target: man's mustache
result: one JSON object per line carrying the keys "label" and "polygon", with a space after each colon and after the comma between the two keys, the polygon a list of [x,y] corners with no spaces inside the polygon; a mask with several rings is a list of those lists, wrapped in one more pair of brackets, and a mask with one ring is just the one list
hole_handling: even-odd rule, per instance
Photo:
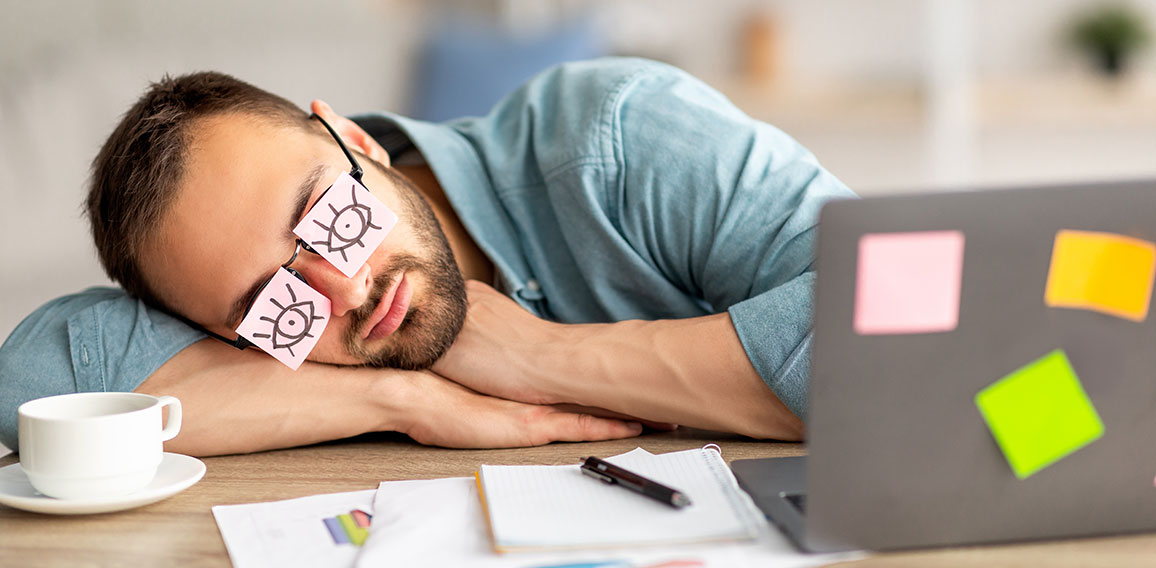
{"label": "man's mustache", "polygon": [[403,273],[421,268],[421,261],[411,255],[401,255],[392,261],[389,271],[374,277],[374,284],[363,305],[350,312],[351,324],[350,329],[359,331],[368,321],[386,293]]}

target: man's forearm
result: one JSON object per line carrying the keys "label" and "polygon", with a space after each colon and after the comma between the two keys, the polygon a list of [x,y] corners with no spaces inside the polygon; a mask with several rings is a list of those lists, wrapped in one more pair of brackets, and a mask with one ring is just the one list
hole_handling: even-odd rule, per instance
{"label": "man's forearm", "polygon": [[802,439],[803,426],[762,380],[749,361],[727,313],[681,320],[629,321],[610,324],[556,325],[557,338],[531,356],[529,369],[561,399],[622,412],[641,418],[710,429],[735,432],[755,437],[793,440]]}
{"label": "man's forearm", "polygon": [[470,308],[464,328],[449,351],[432,368],[441,375],[483,393],[536,404],[573,404],[602,409],[653,422],[671,423],[739,433],[755,437],[794,440],[802,439],[803,425],[762,380],[748,358],[728,313],[679,320],[631,321],[603,324],[560,324],[541,320],[484,283],[467,281]]}
{"label": "man's forearm", "polygon": [[240,351],[208,339],[184,349],[138,387],[137,392],[177,396],[182,402],[184,418],[180,435],[165,444],[166,450],[194,455],[211,455],[250,452],[303,445],[375,431],[404,432],[419,443],[458,448],[491,448],[532,446],[558,441],[594,441],[635,436],[642,431],[641,425],[481,395],[431,372],[357,367],[343,367],[307,362],[295,372],[257,350]]}
{"label": "man's forearm", "polygon": [[167,362],[135,390],[144,393],[175,396],[182,401],[184,418],[181,433],[166,445],[166,450],[193,455],[241,453],[302,445],[375,431],[400,429],[394,421],[405,415],[394,405],[402,398],[393,392],[402,387],[401,371],[358,368],[345,368],[306,362],[296,372],[255,351],[239,351],[215,341],[203,340],[183,350]]}

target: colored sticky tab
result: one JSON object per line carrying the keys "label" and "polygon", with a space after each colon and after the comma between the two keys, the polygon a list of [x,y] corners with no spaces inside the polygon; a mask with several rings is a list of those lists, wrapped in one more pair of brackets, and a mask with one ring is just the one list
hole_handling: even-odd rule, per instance
{"label": "colored sticky tab", "polygon": [[907,334],[950,331],[957,327],[960,298],[965,237],[961,231],[938,231],[866,234],[859,241],[854,317],[854,328],[857,333],[866,335],[885,334]]}
{"label": "colored sticky tab", "polygon": [[294,370],[298,368],[318,341],[330,318],[331,310],[331,301],[283,268],[279,268],[271,280],[258,295],[252,307],[237,329],[237,333]]}
{"label": "colored sticky tab", "polygon": [[1109,233],[1063,230],[1056,234],[1045,294],[1045,302],[1048,306],[1089,309],[1135,321],[1144,321],[1148,313],[1156,265],[1156,245],[1147,241]]}
{"label": "colored sticky tab", "polygon": [[351,516],[357,525],[362,528],[369,528],[372,520],[372,515],[359,509],[355,509],[349,512]]}
{"label": "colored sticky tab", "polygon": [[339,522],[345,531],[348,537],[350,542],[356,546],[362,546],[368,535],[368,529],[359,527],[349,513],[336,516]]}
{"label": "colored sticky tab", "polygon": [[975,396],[975,403],[1017,478],[1024,479],[1048,467],[1101,437],[1104,431],[1103,423],[1083,388],[1063,350],[1058,349],[986,387]]}
{"label": "colored sticky tab", "polygon": [[350,541],[344,529],[336,517],[329,518],[324,518],[323,521],[335,544],[348,544]]}
{"label": "colored sticky tab", "polygon": [[398,216],[348,173],[342,172],[294,229],[294,233],[348,277],[353,277],[398,221]]}

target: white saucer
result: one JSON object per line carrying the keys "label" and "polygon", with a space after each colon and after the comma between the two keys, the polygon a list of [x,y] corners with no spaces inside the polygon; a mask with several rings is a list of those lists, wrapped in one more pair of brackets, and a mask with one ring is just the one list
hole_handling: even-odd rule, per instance
{"label": "white saucer", "polygon": [[93,499],[58,499],[45,496],[35,490],[18,463],[0,468],[0,504],[28,511],[51,514],[72,515],[103,513],[129,509],[157,502],[176,494],[193,485],[202,478],[206,470],[204,463],[193,457],[166,452],[154,478],[147,486],[132,494],[109,498]]}

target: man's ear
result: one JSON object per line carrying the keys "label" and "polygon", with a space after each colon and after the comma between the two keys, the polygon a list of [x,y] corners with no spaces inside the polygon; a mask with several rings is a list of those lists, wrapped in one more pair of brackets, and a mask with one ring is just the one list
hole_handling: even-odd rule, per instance
{"label": "man's ear", "polygon": [[378,142],[354,122],[340,115],[336,114],[328,104],[320,100],[314,100],[311,104],[311,110],[329,123],[348,146],[357,148],[371,158],[380,162],[386,166],[390,166],[390,156]]}

